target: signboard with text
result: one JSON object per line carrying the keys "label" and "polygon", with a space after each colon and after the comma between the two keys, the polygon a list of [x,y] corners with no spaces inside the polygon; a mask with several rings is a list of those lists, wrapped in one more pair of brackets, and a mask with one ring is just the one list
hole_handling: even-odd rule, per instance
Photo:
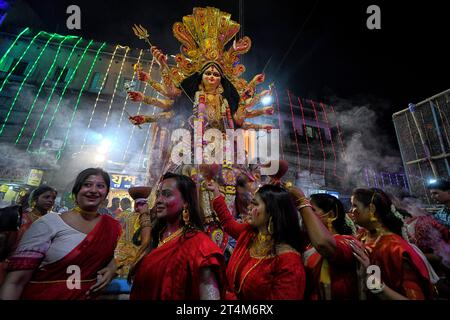
{"label": "signboard with text", "polygon": [[31,169],[30,173],[28,177],[27,184],[33,186],[39,186],[41,182],[44,172],[41,170],[35,169]]}
{"label": "signboard with text", "polygon": [[135,185],[136,181],[136,176],[123,175],[115,174],[111,174],[111,188],[120,189],[128,189]]}

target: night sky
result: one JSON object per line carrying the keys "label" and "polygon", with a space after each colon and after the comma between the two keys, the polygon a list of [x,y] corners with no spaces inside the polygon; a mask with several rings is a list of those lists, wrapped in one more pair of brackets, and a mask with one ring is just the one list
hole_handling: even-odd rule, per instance
{"label": "night sky", "polygon": [[[450,88],[450,62],[448,48],[450,25],[448,21],[448,13],[442,1],[428,1],[420,3],[409,1],[293,1],[280,0],[274,1],[227,0],[221,1],[199,1],[177,0],[153,1],[86,1],[54,1],[25,1],[32,7],[42,22],[41,29],[62,34],[74,34],[99,41],[145,48],[145,44],[132,34],[131,26],[137,22],[149,29],[152,42],[169,54],[179,51],[179,44],[171,33],[172,24],[191,12],[194,6],[214,6],[232,14],[234,20],[243,22],[243,33],[251,38],[253,43],[251,51],[242,60],[247,67],[247,78],[261,71],[271,59],[266,69],[267,82],[274,81],[278,86],[288,88],[296,95],[326,102],[333,96],[357,104],[373,104],[371,108],[379,108],[381,126],[393,135],[392,113],[407,107],[408,102],[417,102]],[[82,30],[72,32],[66,28],[66,7],[71,4],[80,5],[82,16]],[[366,10],[371,3],[381,7],[381,30],[369,30],[366,26],[367,15]],[[26,14],[17,20],[27,19]]]}

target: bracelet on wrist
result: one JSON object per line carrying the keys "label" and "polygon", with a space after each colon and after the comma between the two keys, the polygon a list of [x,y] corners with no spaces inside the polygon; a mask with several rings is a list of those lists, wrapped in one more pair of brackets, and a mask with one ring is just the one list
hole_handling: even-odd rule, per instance
{"label": "bracelet on wrist", "polygon": [[312,208],[312,205],[308,204],[301,204],[303,205],[299,205],[297,208],[299,211],[307,207]]}
{"label": "bracelet on wrist", "polygon": [[309,200],[307,198],[303,197],[298,199],[297,200],[297,207],[300,206],[307,205],[311,205]]}

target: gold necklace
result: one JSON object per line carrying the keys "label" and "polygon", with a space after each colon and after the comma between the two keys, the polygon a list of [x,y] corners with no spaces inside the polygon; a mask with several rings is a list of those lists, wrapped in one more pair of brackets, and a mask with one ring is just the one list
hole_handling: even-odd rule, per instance
{"label": "gold necklace", "polygon": [[235,268],[233,278],[233,284],[235,293],[239,294],[241,291],[247,277],[255,268],[265,260],[271,257],[271,256],[267,254],[270,252],[270,249],[272,245],[273,245],[272,240],[270,235],[264,235],[260,233],[255,237],[256,239],[255,243],[257,242],[261,242],[262,240],[269,241],[270,241],[271,245],[264,256],[253,256],[252,252],[253,244],[251,246],[249,250],[250,259],[251,258],[256,258],[259,260],[258,261],[254,263],[252,267],[249,268],[242,278],[237,289],[236,288],[237,273],[240,266],[245,256],[245,252],[238,261]]}
{"label": "gold necklace", "polygon": [[159,247],[163,245],[173,239],[179,236],[183,232],[183,228],[181,227],[171,234],[165,238],[159,241],[158,247]]}
{"label": "gold necklace", "polygon": [[28,214],[29,214],[30,218],[32,221],[33,222],[37,220],[38,219],[43,216],[37,209],[33,208]]}
{"label": "gold necklace", "polygon": [[366,247],[369,251],[370,252],[375,248],[381,238],[385,235],[388,235],[393,233],[387,230],[381,229],[377,232],[378,234],[378,236],[374,239],[376,240],[370,241],[373,239],[370,235],[370,233],[368,230],[367,233],[360,239],[361,243],[365,244]]}
{"label": "gold necklace", "polygon": [[265,235],[261,233],[258,233],[250,247],[250,253],[251,257],[256,258],[260,258],[268,256],[273,247],[273,241],[271,236],[269,235]]}
{"label": "gold necklace", "polygon": [[96,215],[99,213],[96,211],[88,211],[84,210],[78,206],[77,206],[72,210],[81,214],[92,215]]}

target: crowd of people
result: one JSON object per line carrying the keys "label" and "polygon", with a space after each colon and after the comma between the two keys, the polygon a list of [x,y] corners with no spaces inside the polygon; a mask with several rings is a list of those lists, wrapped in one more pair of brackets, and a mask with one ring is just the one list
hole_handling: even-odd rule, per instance
{"label": "crowd of people", "polygon": [[[230,257],[206,233],[200,210],[196,184],[189,176],[167,172],[158,183],[154,204],[149,201],[152,187],[134,187],[128,190],[135,207],[128,198],[113,198],[109,208],[107,198],[110,188],[110,174],[99,168],[87,168],[76,177],[72,190],[75,207],[59,212],[52,211],[58,191],[46,184],[36,188],[22,205],[22,220],[19,230],[2,231],[0,272],[0,299],[15,300],[101,299],[113,279],[121,278],[130,285],[129,300],[363,300],[370,299],[403,300],[407,299],[420,300],[448,299],[450,260],[449,227],[450,217],[450,182],[441,179],[429,185],[430,196],[443,207],[437,212],[415,211],[379,188],[357,188],[351,195],[351,209],[348,213],[339,199],[329,194],[314,194],[307,197],[300,188],[278,180],[272,180],[256,189],[250,186],[247,191],[251,193],[244,216],[238,218],[232,214],[218,185],[212,178],[204,187],[214,195],[210,203],[223,231],[236,241]],[[246,192],[246,183],[241,183],[241,192]]]}

